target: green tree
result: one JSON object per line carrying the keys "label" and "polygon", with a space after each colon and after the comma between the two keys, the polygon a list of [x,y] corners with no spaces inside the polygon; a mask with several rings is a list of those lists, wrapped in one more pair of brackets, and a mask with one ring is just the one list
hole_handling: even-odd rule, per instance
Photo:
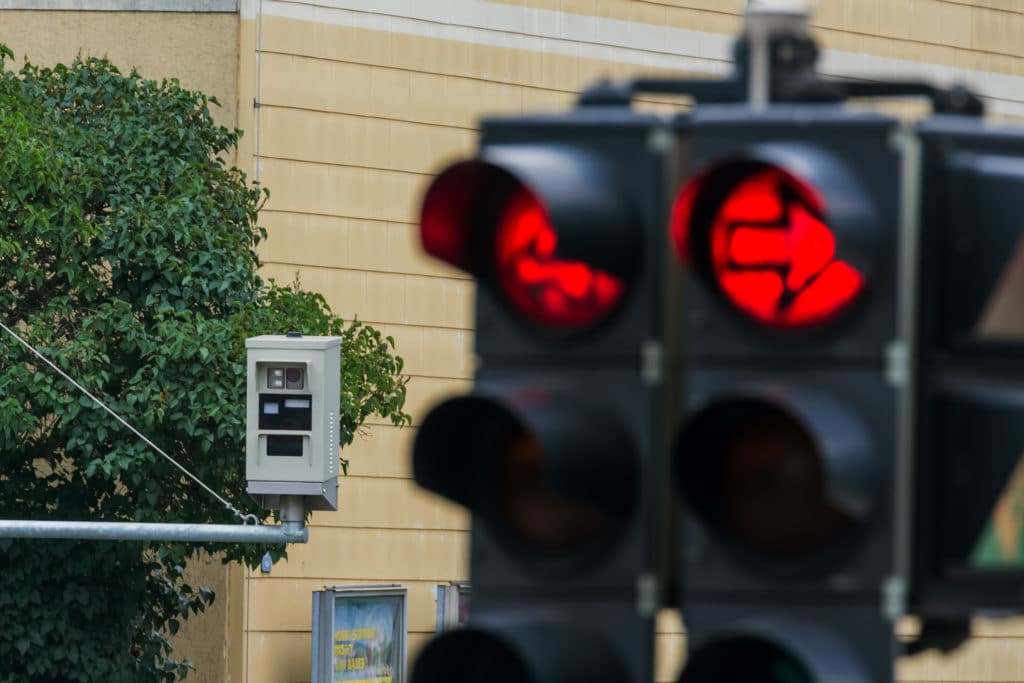
{"label": "green tree", "polygon": [[[392,339],[359,322],[344,323],[333,315],[320,295],[260,280],[256,248],[266,234],[255,222],[265,193],[226,161],[241,133],[214,124],[208,108],[216,100],[184,89],[173,79],[160,83],[121,73],[106,60],[87,59],[49,69],[26,65],[17,72],[6,69],[13,52],[0,44],[0,318],[208,484],[248,512],[263,513],[244,491],[245,336],[293,330],[342,336],[342,445],[350,443],[370,414],[404,425],[405,378]],[[202,549],[255,565],[266,548],[225,545],[0,541],[0,681],[169,681],[186,675],[189,664],[174,660],[167,639],[189,615],[203,611],[214,595],[182,581],[183,569]],[[0,330],[0,517],[93,520],[232,522],[238,519]]]}

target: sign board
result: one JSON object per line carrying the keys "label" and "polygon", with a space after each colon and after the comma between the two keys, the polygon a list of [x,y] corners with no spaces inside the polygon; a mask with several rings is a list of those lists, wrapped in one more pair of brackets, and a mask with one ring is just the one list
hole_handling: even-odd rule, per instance
{"label": "sign board", "polygon": [[406,683],[406,622],[407,588],[399,585],[354,586],[333,586],[313,593],[313,608],[312,683]]}

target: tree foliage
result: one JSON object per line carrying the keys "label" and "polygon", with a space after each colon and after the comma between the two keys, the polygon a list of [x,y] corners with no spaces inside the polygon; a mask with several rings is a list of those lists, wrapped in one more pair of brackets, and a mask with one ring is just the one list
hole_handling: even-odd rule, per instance
{"label": "tree foliage", "polygon": [[[344,323],[331,313],[322,296],[259,279],[256,248],[266,234],[255,222],[265,193],[226,161],[241,133],[214,124],[208,107],[217,101],[169,80],[160,83],[121,73],[106,60],[88,59],[50,69],[27,65],[15,72],[7,68],[14,55],[0,44],[0,319],[217,491],[248,512],[262,513],[244,491],[245,337],[292,330],[342,336],[341,444],[350,443],[366,419],[373,414],[404,424],[405,379],[392,339],[359,322]],[[184,584],[182,570],[199,550],[222,551],[227,559],[256,564],[267,548],[224,545],[0,541],[0,681],[163,681],[186,675],[188,664],[174,660],[167,639],[189,615],[202,611],[213,599],[211,592]],[[238,521],[231,513],[0,330],[0,515],[4,518],[216,522]]]}

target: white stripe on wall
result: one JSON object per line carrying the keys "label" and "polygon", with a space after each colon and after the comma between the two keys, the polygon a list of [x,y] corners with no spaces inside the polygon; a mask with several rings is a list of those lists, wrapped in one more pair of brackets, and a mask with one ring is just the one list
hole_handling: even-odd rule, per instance
{"label": "white stripe on wall", "polygon": [[[260,10],[264,15],[447,40],[635,65],[640,68],[655,68],[721,76],[729,71],[733,36],[477,0],[241,0],[242,18],[253,19]],[[939,84],[964,83],[985,97],[989,111],[1024,117],[1024,77],[838,50],[824,50],[818,69],[824,75],[872,79],[919,78]]]}

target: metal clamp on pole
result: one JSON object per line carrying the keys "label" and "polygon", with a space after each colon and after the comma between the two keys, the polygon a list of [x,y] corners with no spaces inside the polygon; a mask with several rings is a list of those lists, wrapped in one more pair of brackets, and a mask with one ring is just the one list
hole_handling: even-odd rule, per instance
{"label": "metal clamp on pole", "polygon": [[745,37],[747,42],[748,64],[747,95],[751,107],[757,110],[767,107],[773,99],[773,83],[787,77],[798,76],[800,71],[808,70],[812,74],[818,50],[808,32],[808,8],[804,2],[780,2],[776,0],[751,1],[745,16]]}
{"label": "metal clamp on pole", "polygon": [[646,93],[688,96],[699,104],[748,102],[753,110],[762,110],[777,103],[839,103],[851,98],[925,97],[930,101],[935,112],[968,116],[982,116],[985,106],[980,97],[963,86],[942,87],[918,80],[837,80],[821,78],[815,71],[820,50],[809,32],[809,11],[806,2],[789,0],[751,0],[744,18],[744,32],[734,43],[734,66],[732,74],[723,79],[636,78],[621,82],[602,81],[584,90],[579,99],[579,106],[629,106],[637,95]]}

